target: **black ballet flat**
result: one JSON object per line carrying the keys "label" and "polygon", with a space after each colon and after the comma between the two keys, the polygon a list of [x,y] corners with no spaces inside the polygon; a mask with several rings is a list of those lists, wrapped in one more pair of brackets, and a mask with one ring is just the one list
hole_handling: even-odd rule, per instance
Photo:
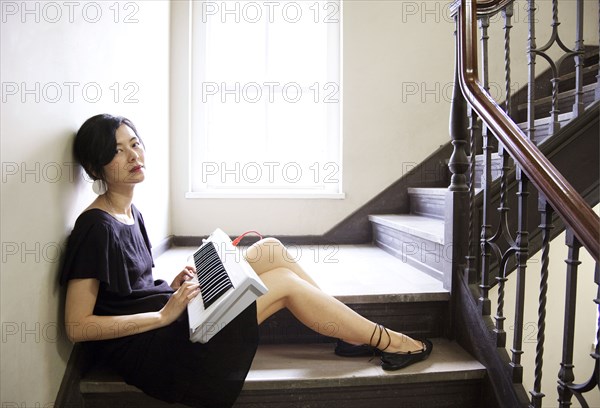
{"label": "black ballet flat", "polygon": [[432,351],[433,345],[431,341],[427,339],[414,339],[422,342],[424,348],[420,351],[404,353],[390,353],[382,351],[381,354],[381,358],[382,368],[387,371],[393,371],[407,367],[413,364],[424,360],[428,358]]}
{"label": "black ballet flat", "polygon": [[342,340],[338,339],[336,346],[334,351],[336,355],[344,357],[371,357],[378,354],[379,350],[373,347],[366,344],[360,345],[355,345],[345,342]]}

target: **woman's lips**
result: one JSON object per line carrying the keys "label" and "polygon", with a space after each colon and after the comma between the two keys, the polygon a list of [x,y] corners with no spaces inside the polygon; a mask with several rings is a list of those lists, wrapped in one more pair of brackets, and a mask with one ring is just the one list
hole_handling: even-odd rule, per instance
{"label": "woman's lips", "polygon": [[134,167],[130,170],[130,173],[135,173],[141,171],[142,167],[143,168],[145,167],[142,165],[138,165]]}

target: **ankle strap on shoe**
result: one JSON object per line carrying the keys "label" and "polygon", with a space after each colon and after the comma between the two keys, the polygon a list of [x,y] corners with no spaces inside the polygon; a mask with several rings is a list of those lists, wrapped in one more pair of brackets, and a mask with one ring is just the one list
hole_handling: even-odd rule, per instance
{"label": "ankle strap on shoe", "polygon": [[[375,327],[372,334],[370,339],[369,344],[370,345],[378,350],[382,340],[383,332],[385,332],[388,337],[388,343],[385,348],[379,349],[382,351],[386,350],[390,346],[392,341],[391,336],[387,329],[383,325],[379,324],[375,324]],[[378,328],[379,330],[379,335],[377,343],[373,346],[373,341],[375,334]]]}

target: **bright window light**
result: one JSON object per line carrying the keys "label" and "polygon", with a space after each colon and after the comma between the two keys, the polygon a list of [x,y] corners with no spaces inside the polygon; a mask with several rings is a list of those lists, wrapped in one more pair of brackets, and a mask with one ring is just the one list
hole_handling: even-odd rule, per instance
{"label": "bright window light", "polygon": [[192,113],[190,197],[221,196],[274,196],[342,197],[341,138],[341,1],[229,1],[192,1]]}

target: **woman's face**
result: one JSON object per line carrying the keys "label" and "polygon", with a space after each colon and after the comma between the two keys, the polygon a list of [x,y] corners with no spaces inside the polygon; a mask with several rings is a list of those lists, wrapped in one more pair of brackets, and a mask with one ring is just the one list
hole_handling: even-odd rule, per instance
{"label": "woman's face", "polygon": [[123,124],[116,130],[116,151],[113,160],[104,167],[106,181],[108,185],[123,184],[136,184],[144,180],[145,176],[145,166],[144,150],[139,140],[131,128]]}

